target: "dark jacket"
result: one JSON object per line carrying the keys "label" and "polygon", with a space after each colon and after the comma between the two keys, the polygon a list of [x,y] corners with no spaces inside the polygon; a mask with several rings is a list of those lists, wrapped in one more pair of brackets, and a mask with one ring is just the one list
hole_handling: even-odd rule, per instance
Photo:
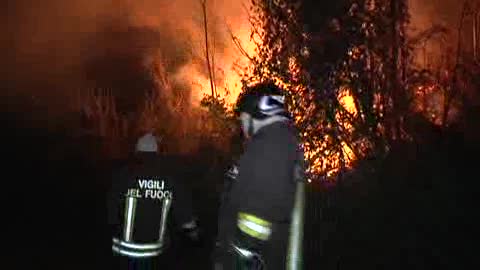
{"label": "dark jacket", "polygon": [[[116,173],[113,177],[111,188],[108,194],[108,220],[111,227],[115,245],[115,241],[119,241],[129,242],[140,245],[145,244],[150,244],[161,245],[160,253],[165,249],[168,242],[168,233],[166,233],[164,242],[159,244],[159,235],[162,213],[163,203],[166,198],[171,198],[171,208],[167,218],[168,223],[172,223],[180,225],[190,221],[194,218],[191,207],[191,195],[179,179],[174,179],[177,173],[173,170],[180,165],[175,163],[172,159],[158,156],[154,154],[144,153],[127,166]],[[133,212],[132,226],[129,228],[132,231],[130,239],[125,239],[125,232],[128,216],[128,211],[127,197],[135,197],[135,207],[131,207]]]}
{"label": "dark jacket", "polygon": [[[301,180],[302,176],[299,171],[303,170],[303,153],[300,148],[296,129],[288,122],[275,122],[262,128],[256,133],[252,137],[246,145],[245,150],[238,163],[238,174],[220,208],[217,247],[215,255],[214,253],[216,263],[222,265],[223,269],[234,269],[235,252],[231,252],[232,244],[242,248],[249,247],[251,251],[259,252],[269,269],[284,269],[286,264],[287,249],[291,217],[295,199],[296,181]],[[272,223],[272,233],[268,241],[260,242],[252,238],[245,238],[245,234],[239,234],[237,225],[239,212],[247,213],[268,221]],[[229,173],[226,178],[231,178]]]}
{"label": "dark jacket", "polygon": [[252,137],[246,146],[245,151],[239,161],[239,172],[236,184],[232,188],[231,195],[231,203],[234,208],[239,211],[255,214],[273,222],[283,223],[289,221],[293,207],[295,191],[294,170],[298,157],[298,141],[295,128],[287,122],[276,122],[261,129]]}

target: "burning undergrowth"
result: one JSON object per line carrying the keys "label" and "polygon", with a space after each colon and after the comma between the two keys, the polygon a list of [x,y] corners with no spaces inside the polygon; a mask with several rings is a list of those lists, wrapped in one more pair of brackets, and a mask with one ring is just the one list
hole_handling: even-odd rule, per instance
{"label": "burning undergrowth", "polygon": [[[221,145],[228,137],[228,130],[223,129],[223,135],[216,138],[215,126],[222,125],[211,113],[200,105],[202,98],[211,92],[210,81],[213,80],[215,88],[215,104],[223,110],[234,101],[240,87],[240,78],[234,68],[238,55],[230,34],[229,29],[242,40],[248,40],[248,20],[241,19],[244,10],[241,3],[225,4],[221,1],[201,1],[193,0],[165,1],[112,1],[100,0],[95,2],[46,0],[41,5],[27,0],[15,2],[11,7],[7,32],[12,33],[14,62],[8,67],[13,72],[8,81],[26,103],[32,102],[43,104],[33,115],[43,115],[51,121],[64,122],[54,124],[70,130],[81,128],[85,132],[111,142],[108,148],[115,152],[142,131],[154,128],[162,137],[165,151],[192,152],[207,140],[218,142],[212,144]],[[209,61],[212,71],[210,76],[206,65]],[[50,117],[54,111],[58,117]],[[210,51],[208,60],[205,51]],[[209,41],[205,44],[206,35]]]}
{"label": "burning undergrowth", "polygon": [[[125,81],[108,80],[107,83],[117,83],[116,87],[99,89],[113,89],[118,92],[106,91],[90,91],[88,98],[81,98],[82,111],[90,125],[91,131],[106,139],[107,144],[111,144],[110,149],[126,147],[135,138],[144,132],[153,132],[159,136],[160,151],[179,154],[190,154],[198,152],[202,147],[212,147],[218,151],[227,151],[232,128],[225,126],[225,121],[217,117],[224,117],[224,113],[219,114],[200,105],[192,95],[196,89],[177,77],[177,72],[184,66],[178,63],[176,70],[172,64],[172,59],[165,57],[166,53],[157,47],[156,51],[145,54],[141,62],[137,62],[137,79],[132,80],[132,76]],[[220,100],[212,99],[217,104]],[[129,152],[125,148],[124,153]]]}

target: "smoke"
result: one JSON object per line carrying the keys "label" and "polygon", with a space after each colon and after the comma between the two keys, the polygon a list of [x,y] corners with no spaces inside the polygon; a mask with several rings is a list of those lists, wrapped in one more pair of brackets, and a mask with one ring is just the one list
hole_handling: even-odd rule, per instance
{"label": "smoke", "polygon": [[[50,107],[67,110],[75,90],[87,88],[100,87],[111,89],[119,99],[135,104],[122,104],[123,109],[130,110],[150,87],[155,87],[148,66],[153,57],[161,56],[167,72],[174,78],[176,84],[191,91],[192,102],[197,102],[202,95],[210,92],[205,87],[208,80],[206,70],[202,11],[200,0],[146,0],[142,1],[122,0],[117,1],[105,0],[88,1],[80,0],[46,0],[42,1],[26,0],[19,0],[9,4],[6,33],[11,33],[11,50],[8,54],[7,61],[8,78],[16,94],[35,97],[57,105]],[[245,26],[245,17],[242,1],[227,2],[207,0],[211,50],[215,52],[216,78],[221,85],[231,73],[231,66],[237,56],[227,29],[228,24],[234,29]]]}
{"label": "smoke", "polygon": [[415,52],[416,56],[415,60],[418,65],[427,68],[442,69],[451,62],[456,50],[458,35],[457,30],[459,26],[464,1],[452,0],[413,0],[409,2],[411,19],[410,19],[409,36],[414,37],[421,36],[422,34],[436,26],[440,26],[448,30],[446,34],[438,34],[430,37],[426,43],[416,44],[417,48]]}
{"label": "smoke", "polygon": [[410,1],[412,30],[418,32],[426,29],[434,25],[442,25],[448,28],[454,29],[457,28],[463,3],[463,1],[453,0],[414,0]]}

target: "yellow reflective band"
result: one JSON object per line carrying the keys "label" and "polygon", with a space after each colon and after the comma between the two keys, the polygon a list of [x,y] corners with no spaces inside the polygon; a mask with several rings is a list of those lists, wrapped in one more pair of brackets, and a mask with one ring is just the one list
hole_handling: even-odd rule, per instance
{"label": "yellow reflective band", "polygon": [[267,221],[250,214],[242,213],[238,213],[238,220],[237,225],[241,231],[255,238],[266,241],[270,237],[271,231],[271,223]]}
{"label": "yellow reflective band", "polygon": [[271,223],[266,220],[260,218],[253,215],[241,212],[238,215],[239,220],[245,220],[250,221],[259,225],[264,226],[270,227],[271,225]]}

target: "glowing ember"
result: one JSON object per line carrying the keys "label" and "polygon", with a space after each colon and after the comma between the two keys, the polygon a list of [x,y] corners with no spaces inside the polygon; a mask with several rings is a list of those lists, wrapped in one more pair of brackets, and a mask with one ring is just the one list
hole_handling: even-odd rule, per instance
{"label": "glowing ember", "polygon": [[[309,165],[308,172],[317,175],[324,175],[328,178],[336,174],[341,168],[350,168],[354,162],[358,157],[355,156],[354,152],[347,142],[341,140],[337,143],[333,143],[337,140],[328,135],[325,135],[312,141],[307,131],[302,136],[307,140],[303,144],[306,159],[309,161]],[[339,102],[348,113],[355,117],[358,113],[353,96],[348,88],[342,88],[337,98]],[[353,132],[353,127],[351,123],[341,117],[340,112],[337,112],[336,117],[339,126],[343,127],[348,135]],[[297,115],[296,118],[297,123],[302,121],[302,119],[310,116],[306,115]],[[338,145],[332,149],[331,148],[334,144]]]}
{"label": "glowing ember", "polygon": [[343,88],[339,95],[338,96],[339,103],[344,107],[346,111],[355,116],[357,116],[357,109],[354,100],[354,98],[351,94],[350,90],[347,88]]}
{"label": "glowing ember", "polygon": [[[445,91],[442,86],[436,83],[430,83],[432,84],[419,85],[413,89],[413,110],[424,115],[425,118],[429,120],[436,125],[443,125],[443,116],[445,108]],[[450,107],[448,116],[447,121],[455,117],[455,107]]]}

